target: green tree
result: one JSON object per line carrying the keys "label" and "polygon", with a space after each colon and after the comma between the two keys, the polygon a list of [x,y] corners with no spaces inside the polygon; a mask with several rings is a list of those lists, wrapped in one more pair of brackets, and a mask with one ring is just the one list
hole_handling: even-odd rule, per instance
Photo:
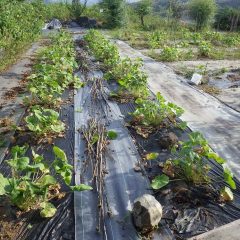
{"label": "green tree", "polygon": [[124,17],[124,5],[125,1],[123,0],[103,0],[101,4],[104,10],[104,16],[108,27],[111,28],[121,27],[123,25]]}
{"label": "green tree", "polygon": [[181,19],[184,8],[183,4],[178,0],[169,0],[168,5],[169,16],[170,14],[171,16],[172,17],[177,20],[180,19]]}
{"label": "green tree", "polygon": [[72,12],[74,18],[77,18],[81,16],[84,11],[85,11],[88,0],[84,0],[82,3],[81,0],[72,0],[71,12]]}
{"label": "green tree", "polygon": [[239,29],[240,29],[240,9],[235,9],[227,7],[225,8],[221,8],[216,15],[215,20],[215,27],[220,30],[224,30],[235,31]]}
{"label": "green tree", "polygon": [[150,0],[142,0],[136,4],[136,12],[137,14],[140,18],[142,26],[146,25],[144,23],[144,17],[149,14],[151,13],[152,7],[152,1]]}
{"label": "green tree", "polygon": [[198,30],[202,29],[210,24],[214,17],[217,7],[215,0],[191,0],[189,4],[189,13],[192,18],[196,23],[196,27]]}

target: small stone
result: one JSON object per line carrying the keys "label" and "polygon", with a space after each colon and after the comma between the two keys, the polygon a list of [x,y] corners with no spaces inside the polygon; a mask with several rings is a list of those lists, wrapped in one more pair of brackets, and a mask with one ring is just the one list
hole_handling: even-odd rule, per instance
{"label": "small stone", "polygon": [[156,200],[154,196],[148,194],[144,194],[144,195],[138,198],[134,201],[133,211],[132,212],[134,224],[135,224],[136,228],[142,231],[149,231],[153,229],[154,227],[158,225],[162,217],[162,207],[160,203]]}
{"label": "small stone", "polygon": [[194,73],[191,79],[191,82],[196,85],[197,85],[201,84],[203,76],[197,73]]}
{"label": "small stone", "polygon": [[164,149],[169,149],[173,147],[174,145],[178,143],[178,137],[172,132],[168,133],[166,133],[161,137],[160,142],[160,147]]}
{"label": "small stone", "polygon": [[141,167],[137,166],[135,166],[134,169],[135,172],[141,172]]}

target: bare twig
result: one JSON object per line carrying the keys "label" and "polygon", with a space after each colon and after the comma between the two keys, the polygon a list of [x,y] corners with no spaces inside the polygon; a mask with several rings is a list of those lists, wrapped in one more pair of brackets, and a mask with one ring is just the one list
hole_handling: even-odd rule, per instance
{"label": "bare twig", "polygon": [[87,127],[83,129],[83,136],[87,143],[87,155],[88,157],[85,166],[85,168],[90,165],[92,169],[92,180],[95,184],[98,195],[98,224],[96,228],[99,231],[103,230],[106,235],[106,230],[104,222],[105,213],[104,194],[104,178],[106,173],[106,169],[105,154],[108,142],[106,132],[105,126],[95,119],[90,119]]}

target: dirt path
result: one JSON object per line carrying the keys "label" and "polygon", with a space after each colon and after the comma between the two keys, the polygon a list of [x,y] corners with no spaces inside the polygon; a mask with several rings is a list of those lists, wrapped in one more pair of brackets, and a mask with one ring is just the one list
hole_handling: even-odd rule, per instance
{"label": "dirt path", "polygon": [[23,55],[21,59],[6,71],[0,73],[0,119],[1,123],[4,120],[7,124],[0,124],[0,139],[1,143],[0,148],[0,163],[5,155],[14,132],[9,130],[13,124],[18,125],[19,122],[25,111],[22,100],[25,93],[25,89],[23,81],[27,77],[27,72],[31,70],[31,66],[32,58],[34,58],[35,53],[41,46],[40,41],[31,45],[28,51]]}
{"label": "dirt path", "polygon": [[167,100],[175,103],[182,107],[185,111],[182,120],[187,121],[190,128],[194,131],[198,131],[202,132],[209,142],[212,148],[221,156],[227,160],[227,163],[237,178],[240,179],[240,113],[226,106],[213,97],[190,86],[183,78],[179,76],[169,67],[162,63],[155,61],[149,57],[145,56],[138,51],[132,48],[123,41],[117,40],[116,43],[121,51],[122,56],[128,56],[131,58],[142,57],[144,64],[144,68],[149,77],[149,81],[148,81],[150,90],[156,93],[160,91]]}

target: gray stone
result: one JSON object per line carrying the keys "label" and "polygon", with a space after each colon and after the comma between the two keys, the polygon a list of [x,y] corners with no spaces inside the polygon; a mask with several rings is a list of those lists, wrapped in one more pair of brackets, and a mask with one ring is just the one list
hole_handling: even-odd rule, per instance
{"label": "gray stone", "polygon": [[58,29],[62,28],[62,26],[61,22],[57,19],[53,19],[49,24],[48,22],[47,29]]}
{"label": "gray stone", "polygon": [[148,194],[144,194],[144,195],[138,198],[134,201],[133,212],[132,210],[133,220],[135,225],[139,230],[146,231],[150,230],[154,227],[158,225],[162,217],[162,207],[160,203],[153,196]]}
{"label": "gray stone", "polygon": [[178,143],[178,137],[172,132],[167,132],[163,134],[161,138],[159,143],[161,148],[165,149],[169,149],[173,147],[174,145]]}
{"label": "gray stone", "polygon": [[203,76],[201,74],[195,73],[194,73],[191,79],[191,82],[196,85],[197,85],[201,84]]}

